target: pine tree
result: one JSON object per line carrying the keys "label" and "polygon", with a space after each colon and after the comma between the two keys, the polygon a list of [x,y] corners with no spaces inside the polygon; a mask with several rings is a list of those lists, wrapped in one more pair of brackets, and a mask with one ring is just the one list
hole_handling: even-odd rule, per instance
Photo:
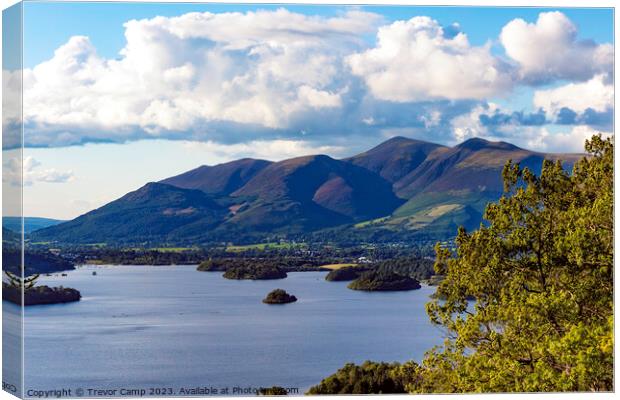
{"label": "pine tree", "polygon": [[585,144],[588,155],[574,165],[573,173],[567,173],[560,163],[544,162],[540,177],[510,162],[504,167],[505,194],[499,201],[486,207],[485,218],[488,222],[471,234],[460,228],[456,241],[456,254],[437,245],[436,272],[446,277],[438,288],[440,298],[428,304],[427,309],[432,322],[444,328],[448,335],[444,345],[430,351],[415,373],[419,378],[406,389],[413,392],[613,391],[613,140],[595,136]]}

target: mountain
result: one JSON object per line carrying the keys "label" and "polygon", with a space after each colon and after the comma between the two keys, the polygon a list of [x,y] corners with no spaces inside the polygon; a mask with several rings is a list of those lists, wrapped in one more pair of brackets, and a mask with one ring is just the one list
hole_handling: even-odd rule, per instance
{"label": "mountain", "polygon": [[236,214],[228,223],[261,229],[275,228],[281,225],[297,225],[306,230],[329,226],[388,215],[404,201],[394,195],[390,183],[372,171],[323,155],[296,158],[274,163],[265,168],[244,186],[231,195],[252,200],[246,203],[247,207]]}
{"label": "mountain", "polygon": [[172,185],[180,188],[191,189],[197,189],[209,194],[223,195],[227,195],[242,187],[259,172],[272,163],[264,160],[245,158],[238,160],[213,166],[208,166],[204,165],[197,168],[173,177],[162,180],[160,183]]}
{"label": "mountain", "polygon": [[[65,221],[59,220],[46,218],[36,217],[24,217],[24,233],[29,233],[33,231],[58,224]],[[2,224],[3,228],[10,230],[14,232],[21,232],[22,221],[21,217],[2,217]]]}
{"label": "mountain", "polygon": [[500,193],[503,189],[503,184],[501,172],[506,162],[510,159],[532,169],[538,173],[541,169],[543,158],[554,159],[558,157],[552,155],[532,152],[504,142],[492,142],[476,138],[464,142],[452,148],[442,148],[435,151],[417,168],[395,183],[395,190],[402,196],[409,198],[422,192],[439,192],[465,190],[472,191],[486,191]]}
{"label": "mountain", "polygon": [[417,229],[434,230],[448,219],[467,221],[464,225],[470,229],[476,228],[481,221],[481,217],[487,204],[498,199],[503,192],[502,170],[506,162],[510,160],[530,169],[536,174],[540,174],[544,159],[554,160],[563,160],[566,169],[571,170],[573,164],[583,155],[573,154],[548,154],[529,151],[505,142],[493,142],[478,138],[472,138],[454,147],[439,147],[432,151],[420,165],[394,183],[394,191],[401,197],[408,199],[407,203],[395,210],[389,220],[384,221],[384,225],[403,225]]}
{"label": "mountain", "polygon": [[315,234],[322,238],[338,236],[360,241],[391,241],[414,240],[418,237],[437,239],[452,237],[460,225],[472,230],[480,224],[485,205],[500,198],[503,188],[501,173],[506,161],[512,160],[539,173],[544,159],[565,160],[568,170],[581,155],[569,154],[547,154],[529,151],[505,142],[492,142],[481,139],[471,139],[453,147],[395,137],[365,152],[343,160],[337,160],[325,155],[304,156],[277,162],[249,159],[244,159],[213,166],[204,166],[156,183],[151,183],[104,206],[68,222],[35,231],[31,235],[32,240],[78,243],[204,243],[230,241],[237,243],[262,241],[275,237]]}
{"label": "mountain", "polygon": [[367,169],[377,173],[385,179],[392,183],[396,182],[415,169],[428,158],[429,154],[438,149],[446,147],[432,143],[400,137],[394,137],[367,151],[347,159],[346,161]]}

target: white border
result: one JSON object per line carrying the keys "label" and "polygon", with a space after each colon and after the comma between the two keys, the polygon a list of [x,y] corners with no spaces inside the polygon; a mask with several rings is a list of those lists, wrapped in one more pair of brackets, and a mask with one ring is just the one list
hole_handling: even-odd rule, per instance
{"label": "white border", "polygon": [[[161,2],[174,3],[200,3],[239,4],[310,4],[333,5],[378,5],[433,6],[470,6],[493,7],[532,7],[543,8],[547,7],[570,8],[614,8],[614,27],[618,26],[618,15],[615,11],[616,1],[612,0],[537,0],[536,2],[524,0],[495,1],[491,0],[444,0],[440,1],[432,0],[391,0],[387,1],[377,0],[356,1],[352,0],[292,0],[280,2],[265,0],[251,0],[239,1],[213,0],[207,1],[166,0]],[[615,393],[536,393],[534,394],[497,394],[435,395],[416,395],[415,399],[425,400],[446,399],[485,399],[500,400],[507,399],[511,400],[516,399],[568,400],[577,399],[614,399],[618,397]],[[615,284],[614,303],[617,309],[613,312],[616,319],[620,296],[617,284]],[[2,10],[18,3],[18,0],[0,0]],[[320,396],[320,398],[331,399],[351,399],[358,396],[345,395],[341,396]],[[381,395],[380,399],[401,399],[412,395]],[[620,242],[617,226],[614,226],[614,244],[617,249]],[[620,190],[620,183],[615,179],[614,184],[614,204]],[[0,390],[0,400],[16,398],[12,395]],[[615,345],[614,352],[614,364],[620,355],[619,346]],[[620,212],[619,207],[614,208],[614,219],[619,221]],[[615,383],[620,382],[618,368],[614,368]],[[614,169],[614,174],[620,164],[619,158],[615,156]],[[131,2],[147,3],[151,2],[155,3],[160,1],[144,0],[132,0]],[[73,2],[85,2],[78,0],[54,0],[58,2],[68,3]],[[617,41],[618,31],[614,28],[614,46]],[[170,400],[187,400],[187,397],[174,398],[170,396]],[[255,399],[255,397],[229,397],[237,399]],[[101,2],[126,2],[121,0],[106,0]],[[614,106],[614,122],[619,111]],[[618,77],[618,67],[615,63],[614,73]],[[617,344],[618,335],[615,331],[615,344]],[[2,23],[0,18],[0,33],[2,28]],[[0,98],[2,92],[0,86]],[[2,358],[0,352],[0,364]],[[2,190],[0,186],[0,197]]]}

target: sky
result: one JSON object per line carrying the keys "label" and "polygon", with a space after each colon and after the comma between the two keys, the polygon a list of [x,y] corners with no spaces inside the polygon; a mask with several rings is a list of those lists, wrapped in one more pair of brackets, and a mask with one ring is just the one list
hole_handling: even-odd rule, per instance
{"label": "sky", "polygon": [[[544,152],[581,152],[585,139],[597,132],[613,134],[613,13],[612,9],[377,6],[247,5],[120,3],[75,3],[27,2],[24,6],[24,215],[69,219],[100,206],[144,185],[205,164],[212,165],[245,156],[273,160],[318,153],[344,158],[398,135],[450,145],[475,137],[507,141],[532,150]],[[19,87],[19,70],[5,62],[3,72],[8,89]],[[19,174],[4,174],[3,187],[19,185]],[[15,153],[20,142],[4,138],[3,151]],[[18,115],[9,111],[2,124],[6,130],[15,125]],[[5,157],[5,167],[11,167],[11,157]]]}

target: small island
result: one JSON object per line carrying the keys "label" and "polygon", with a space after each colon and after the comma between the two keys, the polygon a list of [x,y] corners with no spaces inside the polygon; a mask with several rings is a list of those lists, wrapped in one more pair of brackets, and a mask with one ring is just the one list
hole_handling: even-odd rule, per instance
{"label": "small island", "polygon": [[197,268],[197,271],[209,272],[218,271],[226,271],[227,269],[226,265],[224,263],[215,261],[211,259],[201,262]]}
{"label": "small island", "polygon": [[420,283],[416,279],[390,272],[367,271],[360,275],[361,276],[348,285],[348,288],[355,290],[370,291],[402,291],[420,289],[421,287]]}
{"label": "small island", "polygon": [[4,272],[9,282],[2,282],[2,298],[18,305],[22,305],[22,291],[23,293],[23,303],[25,306],[34,305],[53,304],[73,302],[81,300],[81,293],[76,289],[60,287],[51,287],[44,285],[36,286],[36,282],[40,275],[36,274],[24,278],[5,270]]}
{"label": "small island", "polygon": [[293,295],[288,294],[285,290],[281,289],[275,289],[268,294],[265,299],[262,299],[263,303],[270,304],[285,304],[295,302],[297,301],[297,298]]}
{"label": "small island", "polygon": [[341,268],[332,270],[325,276],[325,280],[330,281],[351,281],[357,279],[364,272],[368,270],[361,267],[345,267]]}
{"label": "small island", "polygon": [[[60,287],[50,287],[45,285],[41,285],[24,290],[24,305],[28,306],[33,305],[55,304],[79,301],[81,298],[81,293],[76,289]],[[2,291],[2,299],[21,305],[22,303],[22,292],[20,288],[3,282]]]}
{"label": "small island", "polygon": [[287,277],[287,273],[279,268],[274,266],[257,266],[253,267],[247,266],[241,266],[239,267],[234,267],[227,270],[223,275],[223,278],[239,280],[260,280],[283,279]]}

